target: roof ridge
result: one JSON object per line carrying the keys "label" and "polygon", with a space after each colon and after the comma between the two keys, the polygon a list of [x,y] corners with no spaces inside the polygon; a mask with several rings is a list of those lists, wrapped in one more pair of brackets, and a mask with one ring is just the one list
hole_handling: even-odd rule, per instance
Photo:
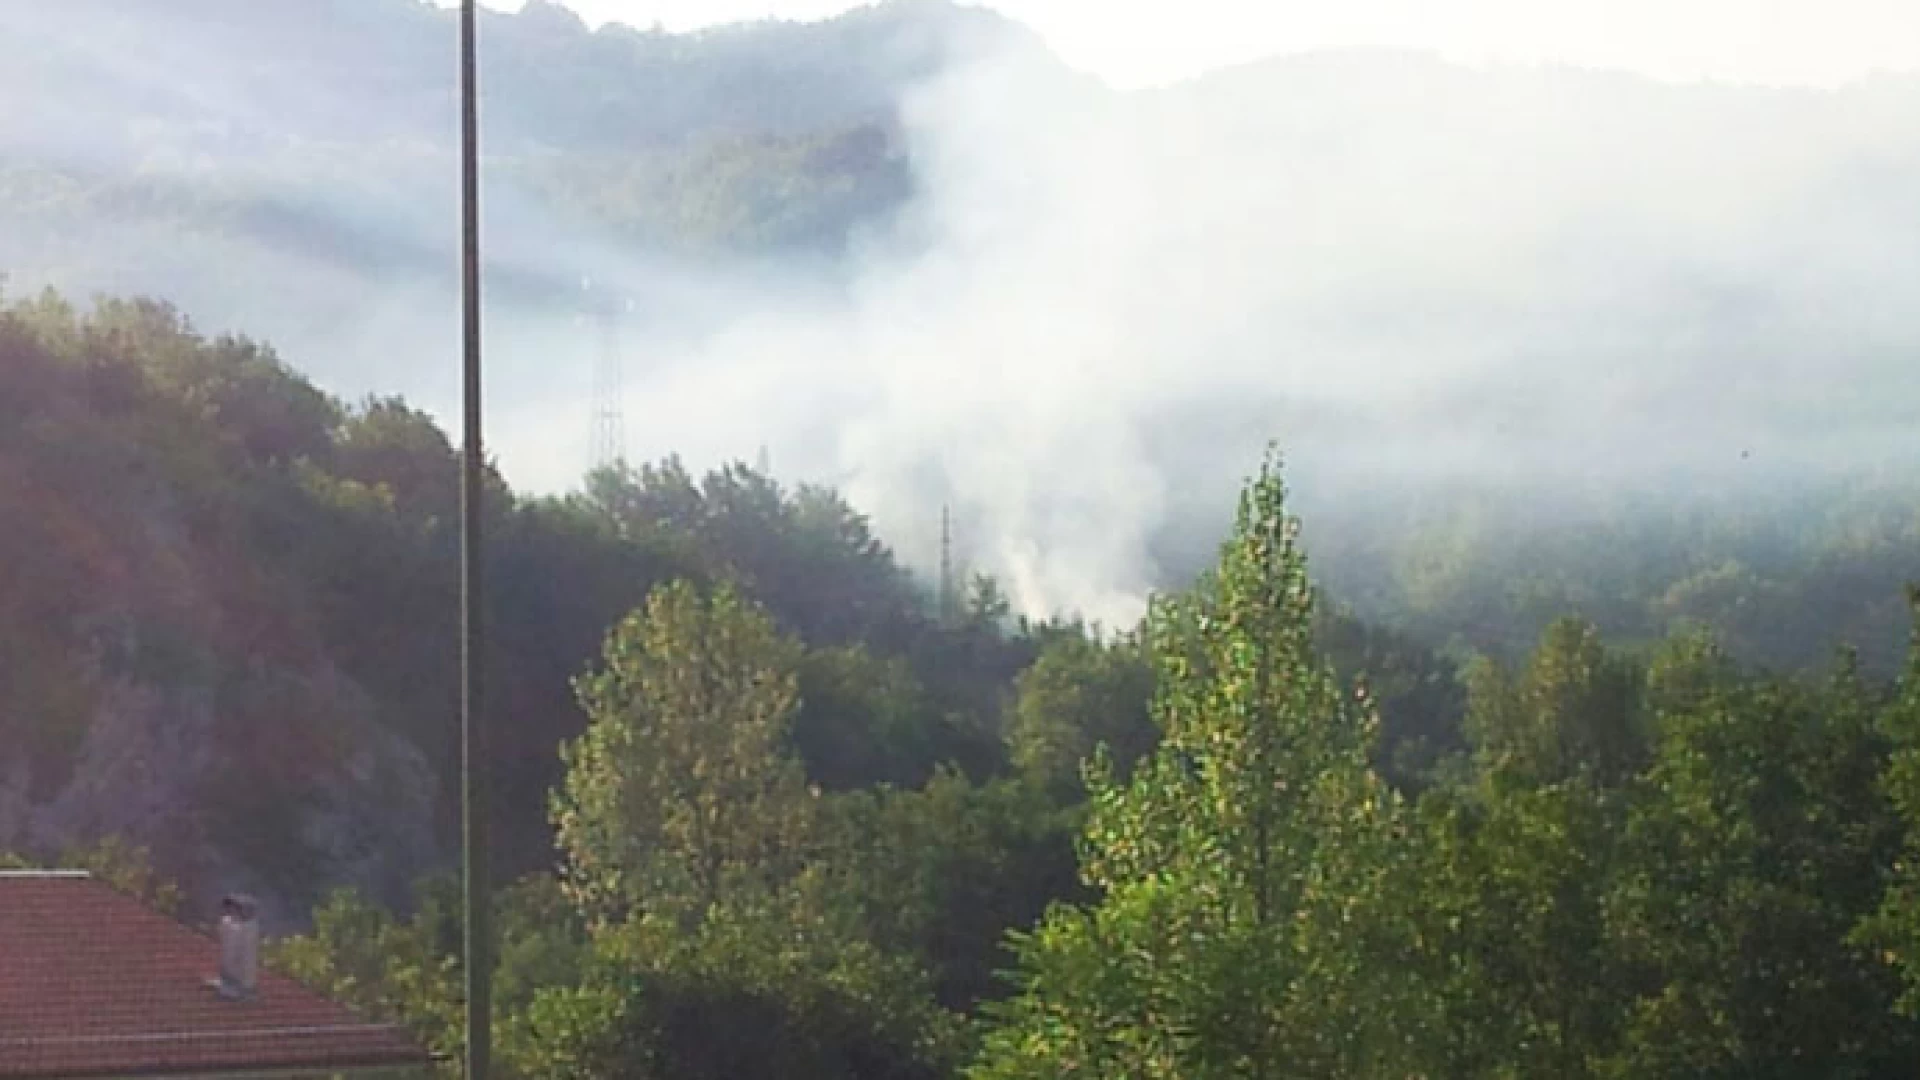
{"label": "roof ridge", "polygon": [[92,879],[91,871],[83,869],[68,869],[29,868],[25,869],[0,869],[0,879]]}
{"label": "roof ridge", "polygon": [[176,1031],[12,1037],[0,1037],[0,1047],[26,1047],[52,1045],[156,1042],[249,1038],[268,1038],[305,1035],[327,1035],[348,1032],[405,1032],[401,1024],[357,1022],[342,1024],[311,1024]]}

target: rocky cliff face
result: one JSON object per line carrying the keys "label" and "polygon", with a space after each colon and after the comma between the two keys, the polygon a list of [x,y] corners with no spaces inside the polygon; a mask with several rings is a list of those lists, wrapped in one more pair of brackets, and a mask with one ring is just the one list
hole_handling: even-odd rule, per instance
{"label": "rocky cliff face", "polygon": [[[273,609],[274,598],[247,583],[248,570],[197,551],[193,531],[152,518],[128,532],[127,564],[141,573],[96,576],[94,587],[70,598],[77,610],[67,629],[62,692],[80,704],[51,748],[0,750],[0,847],[51,856],[111,835],[150,848],[159,868],[186,887],[190,911],[209,910],[222,892],[242,889],[259,895],[269,933],[300,923],[324,888],[350,883],[391,902],[404,900],[408,884],[439,857],[432,831],[437,779],[421,751],[377,721],[376,702],[298,630],[299,611]],[[108,517],[168,513],[150,504],[105,508]]]}
{"label": "rocky cliff face", "polygon": [[[409,882],[435,866],[436,769],[337,656],[340,631],[326,622],[329,583],[306,573],[311,550],[327,542],[328,509],[299,462],[326,451],[330,413],[315,392],[250,349],[202,342],[160,312],[121,312],[120,336],[54,308],[0,313],[0,848],[46,861],[113,836],[149,848],[157,869],[184,887],[189,918],[205,916],[225,890],[257,893],[269,933],[300,924],[324,890],[347,883],[388,901],[404,901]],[[282,452],[265,436],[292,437],[302,454]],[[335,538],[348,567],[357,551]]]}
{"label": "rocky cliff face", "polygon": [[371,721],[371,704],[351,682],[324,666],[312,670],[263,672],[255,677],[281,683],[285,691],[304,700],[295,728],[274,733],[291,743],[334,747],[331,753],[290,751],[285,761],[253,762],[248,741],[233,739],[234,701],[211,686],[167,687],[100,672],[94,708],[72,762],[35,768],[23,755],[0,760],[0,848],[55,854],[114,835],[151,850],[158,870],[184,885],[189,915],[209,913],[226,891],[249,891],[261,900],[264,929],[271,935],[299,927],[324,889],[348,883],[391,904],[404,904],[411,881],[440,858],[431,826],[436,778],[419,751]]}

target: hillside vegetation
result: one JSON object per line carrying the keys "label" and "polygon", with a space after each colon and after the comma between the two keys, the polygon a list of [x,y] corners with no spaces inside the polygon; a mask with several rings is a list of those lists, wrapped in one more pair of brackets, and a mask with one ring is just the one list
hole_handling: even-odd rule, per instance
{"label": "hillside vegetation", "polygon": [[[1920,222],[1917,84],[1897,77],[1828,94],[1664,85],[1600,72],[1480,71],[1392,55],[1286,57],[1158,91],[1116,93],[1068,72],[1016,24],[945,0],[896,0],[816,23],[763,22],[691,34],[585,25],[558,4],[484,18],[489,447],[509,455],[485,483],[487,813],[495,840],[498,1064],[514,1080],[1514,1078],[1907,1078],[1920,1055],[1920,462],[1900,223]],[[457,1058],[464,1041],[458,868],[459,453],[422,396],[454,385],[452,13],[416,0],[0,2],[0,323],[0,865],[72,864],[191,922],[235,889],[260,897],[274,965]],[[663,444],[705,437],[712,468],[666,455],[530,484],[563,453],[586,303],[636,295],[634,355]],[[709,451],[786,438],[849,486],[791,482]],[[934,581],[924,534],[948,509],[982,555]],[[1037,595],[1126,600],[1121,626],[1038,612]],[[916,91],[986,55],[1008,62],[915,115]]]}
{"label": "hillside vegetation", "polygon": [[[52,293],[7,307],[0,336],[0,499],[7,521],[0,630],[9,661],[0,732],[0,844],[54,849],[77,837],[122,832],[156,849],[166,869],[207,889],[248,885],[287,902],[274,905],[285,919],[321,887],[352,879],[393,897],[438,860],[449,808],[444,773],[454,754],[457,460],[432,420],[394,399],[344,404],[318,391],[258,342],[204,337],[164,303],[113,300],[82,314]],[[582,729],[567,683],[595,653],[606,628],[666,578],[741,579],[809,643],[810,689],[821,688],[803,732],[825,775],[918,782],[941,760],[992,770],[999,693],[1036,646],[1002,634],[985,614],[938,624],[928,601],[851,509],[828,490],[790,490],[738,466],[697,478],[671,462],[593,477],[585,492],[562,499],[519,498],[496,479],[487,509],[496,651],[490,661],[500,728],[497,800],[511,866],[538,866],[548,845],[541,804],[557,774],[559,740]]]}
{"label": "hillside vegetation", "polygon": [[[0,843],[49,850],[100,834],[123,833],[154,848],[166,869],[209,889],[243,884],[287,897],[283,917],[322,886],[350,879],[397,900],[416,874],[437,864],[451,811],[445,773],[455,760],[458,459],[434,421],[397,399],[343,403],[317,390],[261,342],[200,334],[175,308],[151,300],[108,300],[86,311],[49,292],[3,308],[0,469],[7,518],[3,638],[8,644]],[[903,569],[858,513],[828,488],[790,488],[738,464],[697,477],[674,460],[595,473],[568,497],[521,497],[495,476],[487,505],[499,818],[511,868],[547,862],[546,792],[559,777],[558,745],[584,728],[569,682],[595,658],[606,630],[664,580],[734,581],[804,644],[804,714],[794,735],[816,781],[835,789],[921,784],[942,764],[984,779],[1008,771],[1015,757],[1001,738],[1020,673],[1063,678],[1106,655],[1079,626],[1014,620],[990,576],[958,582],[944,604]],[[1404,691],[1427,730],[1444,731],[1457,713],[1444,664],[1395,636],[1340,620],[1343,647],[1355,666],[1382,658],[1405,667]],[[1060,751],[1025,750],[1054,773],[1072,775],[1082,736],[1062,730]],[[1143,717],[1145,688],[1136,678],[1112,691]],[[1027,713],[1035,734],[1055,721]]]}
{"label": "hillside vegetation", "polygon": [[[1902,989],[1915,935],[1905,879],[1915,690],[1864,675],[1850,652],[1803,680],[1748,671],[1700,631],[1621,651],[1582,621],[1560,618],[1514,660],[1446,661],[1407,636],[1358,623],[1311,588],[1276,472],[1259,475],[1217,564],[1122,635],[1013,619],[990,576],[945,599],[918,585],[842,499],[732,466],[697,479],[673,461],[594,474],[569,497],[524,498],[497,477],[489,487],[494,764],[503,871],[502,1049],[518,1076],[944,1076],[1161,1075],[1240,1075],[1252,1060],[1307,1060],[1319,1075],[1755,1075],[1902,1075],[1916,1049]],[[6,507],[0,849],[87,862],[190,912],[236,886],[264,893],[288,970],[457,1049],[458,925],[447,861],[453,745],[456,455],[432,421],[394,399],[345,404],[319,392],[257,341],[201,335],[164,303],[111,300],[86,313],[47,293],[0,315],[0,504]],[[1829,650],[1804,623],[1776,631],[1801,656]]]}

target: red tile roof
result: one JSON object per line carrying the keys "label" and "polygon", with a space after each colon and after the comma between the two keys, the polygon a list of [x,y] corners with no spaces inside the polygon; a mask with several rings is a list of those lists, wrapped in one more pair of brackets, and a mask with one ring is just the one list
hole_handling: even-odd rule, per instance
{"label": "red tile roof", "polygon": [[257,996],[241,1003],[222,1000],[205,984],[217,971],[219,952],[216,941],[84,875],[0,874],[0,1079],[318,1069],[351,1069],[423,1063],[428,1056],[401,1029],[372,1023],[290,979],[261,970]]}

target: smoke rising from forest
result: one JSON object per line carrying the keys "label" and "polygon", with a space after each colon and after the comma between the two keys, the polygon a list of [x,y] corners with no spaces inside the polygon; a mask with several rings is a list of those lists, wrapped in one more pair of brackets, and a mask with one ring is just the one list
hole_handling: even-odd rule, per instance
{"label": "smoke rising from forest", "polygon": [[[628,450],[636,460],[678,452],[695,468],[769,449],[777,476],[837,483],[911,565],[933,564],[942,503],[954,505],[963,559],[1001,575],[1020,609],[1130,621],[1200,532],[1209,543],[1227,498],[1269,437],[1286,449],[1303,509],[1353,506],[1463,479],[1573,492],[1616,484],[1713,485],[1766,470],[1913,461],[1920,446],[1920,310],[1910,303],[1920,278],[1920,83],[1887,79],[1831,92],[1659,84],[1619,74],[1538,69],[1473,70],[1385,52],[1288,58],[1157,91],[1120,94],[1066,72],[1019,39],[914,89],[901,113],[916,191],[898,217],[862,232],[846,260],[762,265],[641,259],[501,182],[488,187],[490,261],[553,293],[544,301],[495,285],[488,317],[493,449],[515,485],[542,491],[572,487],[585,465],[593,337],[566,291],[587,275],[636,299],[624,333]],[[325,178],[205,150],[143,168],[283,193],[295,237],[279,248],[221,240],[181,249],[162,226],[60,242],[78,253],[53,284],[164,294],[206,327],[259,333],[334,393],[399,392],[449,418],[456,403],[451,153],[431,145],[413,156],[380,206],[345,200]],[[9,156],[47,151],[45,116],[0,123]],[[340,86],[325,115],[380,117],[373,89]],[[346,231],[381,251],[377,274],[316,242]],[[17,263],[33,241],[17,232],[0,261]],[[76,154],[75,125],[60,124],[60,153]]]}
{"label": "smoke rising from forest", "polygon": [[1474,477],[1578,489],[1621,482],[1710,484],[1765,468],[1857,466],[1914,451],[1920,315],[1900,299],[1920,283],[1920,258],[1895,222],[1920,224],[1920,93],[1911,83],[1860,87],[1838,94],[1654,85],[1627,77],[1569,71],[1468,71],[1409,56],[1327,56],[1240,71],[1160,93],[1114,96],[1015,57],[982,64],[922,88],[904,113],[921,191],[895,244],[873,243],[844,295],[807,304],[752,303],[749,315],[666,355],[667,370],[634,385],[628,409],[645,453],[772,444],[777,470],[836,478],[912,559],[929,560],[941,499],[955,502],[972,560],[1001,571],[1022,608],[1130,619],[1163,572],[1153,553],[1165,523],[1203,505],[1210,522],[1269,436],[1286,448],[1306,507],[1390,497],[1382,486]]}

